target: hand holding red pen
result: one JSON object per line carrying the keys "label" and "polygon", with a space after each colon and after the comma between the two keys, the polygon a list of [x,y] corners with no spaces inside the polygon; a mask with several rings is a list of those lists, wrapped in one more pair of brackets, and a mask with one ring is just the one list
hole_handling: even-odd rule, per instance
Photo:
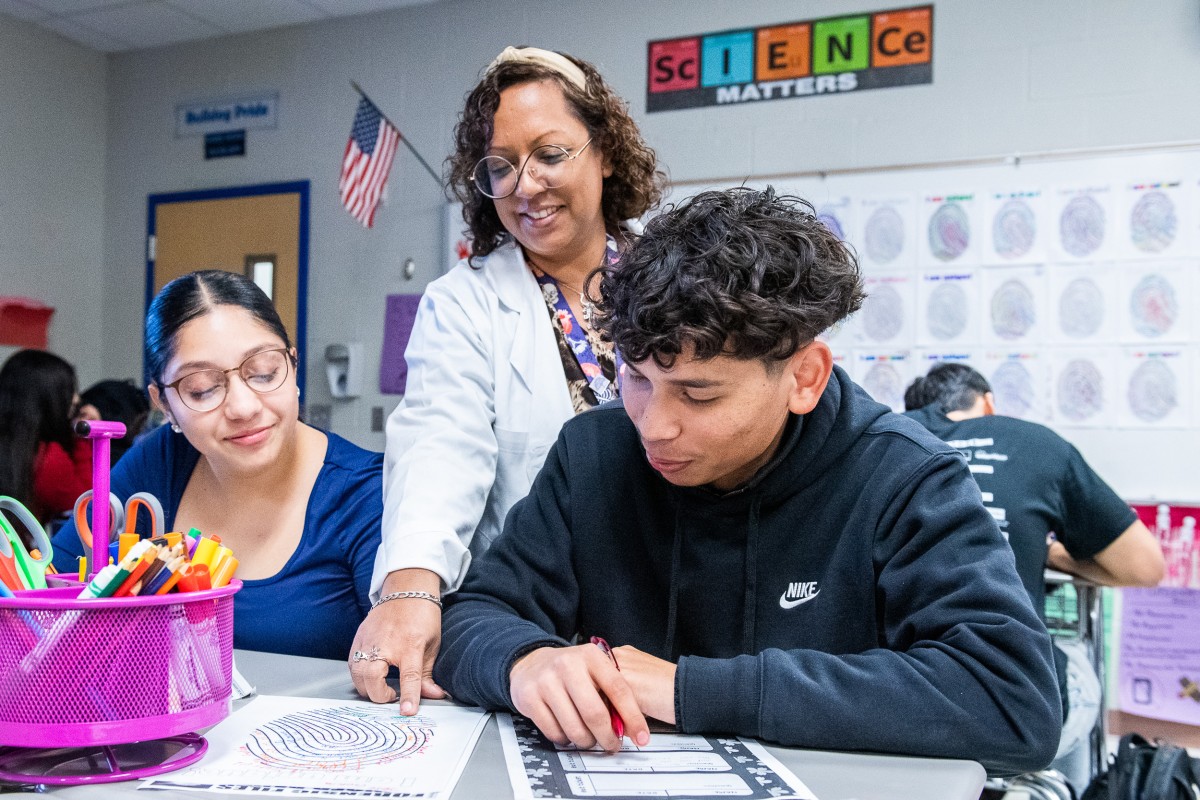
{"label": "hand holding red pen", "polygon": [[633,690],[610,656],[592,643],[573,647],[546,647],[535,650],[519,659],[510,671],[510,691],[515,708],[533,721],[550,740],[560,745],[572,744],[585,749],[598,745],[608,752],[618,752],[622,743],[613,730],[612,711],[624,721],[625,735],[641,746],[649,743],[649,727]]}

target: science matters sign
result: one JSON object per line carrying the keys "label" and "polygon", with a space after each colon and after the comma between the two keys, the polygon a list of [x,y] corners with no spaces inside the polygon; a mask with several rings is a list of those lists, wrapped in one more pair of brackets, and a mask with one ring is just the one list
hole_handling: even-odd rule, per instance
{"label": "science matters sign", "polygon": [[928,83],[932,83],[933,5],[921,6],[653,41],[648,44],[647,112],[654,112],[717,105],[727,105]]}
{"label": "science matters sign", "polygon": [[178,105],[175,111],[177,137],[205,134],[218,131],[227,131],[235,129],[275,128],[277,123],[277,113],[279,98],[277,92],[205,103]]}

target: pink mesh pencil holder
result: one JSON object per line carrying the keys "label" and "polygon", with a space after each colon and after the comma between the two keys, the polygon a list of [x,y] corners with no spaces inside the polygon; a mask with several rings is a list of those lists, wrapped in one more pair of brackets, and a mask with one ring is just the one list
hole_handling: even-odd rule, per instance
{"label": "pink mesh pencil holder", "polygon": [[78,600],[79,585],[18,593],[15,598],[0,598],[0,745],[28,748],[54,748],[120,744],[160,739],[209,727],[228,715],[231,695],[233,635],[233,596],[242,586],[236,579],[228,586],[213,590],[156,596]]}

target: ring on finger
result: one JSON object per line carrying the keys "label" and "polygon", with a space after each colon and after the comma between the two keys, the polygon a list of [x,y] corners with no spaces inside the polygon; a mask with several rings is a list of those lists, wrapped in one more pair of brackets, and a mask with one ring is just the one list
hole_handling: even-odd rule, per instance
{"label": "ring on finger", "polygon": [[355,650],[352,655],[351,662],[356,663],[362,661],[367,661],[386,660],[379,653],[379,647],[372,647],[368,653],[361,650]]}

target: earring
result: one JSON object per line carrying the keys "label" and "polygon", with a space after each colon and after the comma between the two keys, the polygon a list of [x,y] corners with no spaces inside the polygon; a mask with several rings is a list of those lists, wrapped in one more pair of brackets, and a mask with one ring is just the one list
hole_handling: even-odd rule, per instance
{"label": "earring", "polygon": [[175,433],[181,433],[181,428],[176,422],[172,422],[170,426],[172,431]]}
{"label": "earring", "polygon": [[299,387],[297,385],[297,397],[300,398],[301,396],[301,391]]}

